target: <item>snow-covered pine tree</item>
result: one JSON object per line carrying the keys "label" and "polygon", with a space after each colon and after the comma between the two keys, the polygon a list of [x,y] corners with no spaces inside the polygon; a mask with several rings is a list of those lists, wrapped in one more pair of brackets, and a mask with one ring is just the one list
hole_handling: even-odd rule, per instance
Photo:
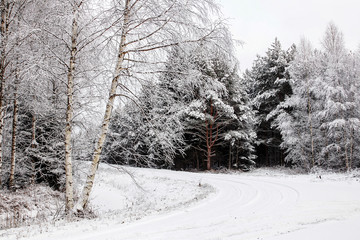
{"label": "snow-covered pine tree", "polygon": [[199,157],[200,162],[205,162],[205,168],[208,170],[212,169],[214,165],[220,166],[221,157],[217,153],[217,145],[221,142],[221,138],[225,124],[224,120],[234,114],[233,109],[224,101],[228,94],[225,84],[215,70],[216,52],[211,53],[210,49],[205,46],[194,49],[189,56],[190,60],[193,64],[193,71],[198,73],[190,80],[195,83],[195,87],[193,90],[195,93],[189,104],[183,111],[184,127],[188,136],[187,139],[196,138],[199,145],[194,150],[199,152],[195,154]]}
{"label": "snow-covered pine tree", "polygon": [[173,160],[177,154],[182,154],[183,142],[183,130],[179,119],[177,106],[174,103],[174,98],[167,89],[160,87],[158,83],[148,84],[143,86],[141,91],[135,101],[129,101],[120,109],[115,112],[114,117],[110,125],[110,131],[109,138],[106,143],[103,158],[108,162],[119,164],[133,165],[138,166],[161,168],[167,168],[173,166]]}
{"label": "snow-covered pine tree", "polygon": [[[188,61],[193,63],[193,77],[186,79],[189,81],[188,86],[192,86],[192,94],[187,94],[189,100],[182,111],[185,134],[185,141],[188,146],[186,152],[186,158],[191,160],[186,163],[184,160],[178,159],[182,168],[193,167],[210,169],[215,166],[218,167],[228,167],[229,163],[237,162],[236,157],[230,158],[236,152],[245,159],[250,160],[253,158],[252,153],[252,141],[255,135],[252,130],[250,122],[252,120],[250,107],[247,106],[246,95],[239,96],[245,92],[239,82],[239,78],[236,71],[236,63],[226,53],[219,51],[214,51],[209,48],[203,46],[192,51],[187,57]],[[206,163],[206,167],[202,164]]]}
{"label": "snow-covered pine tree", "polygon": [[[284,102],[280,103],[273,113],[277,115],[274,124],[281,133],[283,141],[281,147],[286,150],[286,156],[285,161],[289,163],[298,165],[308,169],[312,168],[319,159],[319,155],[321,147],[320,130],[320,123],[314,115],[319,110],[321,103],[319,95],[320,90],[319,79],[317,76],[316,60],[318,56],[313,50],[311,44],[307,40],[302,39],[297,47],[297,50],[294,59],[290,64],[289,70],[291,77],[290,83],[293,93],[286,98]],[[291,108],[291,112],[286,110]]]}
{"label": "snow-covered pine tree", "polygon": [[282,50],[279,40],[275,39],[275,41],[271,46],[263,57],[258,56],[251,70],[246,72],[244,78],[248,85],[253,107],[256,112],[257,122],[256,129],[258,144],[256,148],[256,153],[258,156],[258,163],[261,165],[278,165],[283,164],[284,157],[284,153],[280,146],[282,142],[281,135],[274,125],[274,120],[276,116],[273,111],[276,109],[279,104],[285,100],[286,96],[290,96],[292,93],[291,87],[289,81],[289,75],[287,69],[291,61],[292,61],[295,48],[293,46],[287,51]]}
{"label": "snow-covered pine tree", "polygon": [[[335,25],[330,23],[326,31],[323,43],[323,52],[312,49],[309,42],[302,40],[298,46],[296,56],[289,69],[291,77],[291,86],[294,92],[275,110],[278,114],[275,122],[283,137],[282,147],[287,149],[286,161],[299,165],[309,170],[316,166],[327,168],[337,168],[349,170],[358,164],[357,154],[359,138],[357,133],[359,128],[359,102],[358,77],[359,63],[355,55],[347,52],[345,48],[342,35]],[[284,111],[287,107],[292,110],[290,112]]]}
{"label": "snow-covered pine tree", "polygon": [[113,164],[136,166],[146,166],[146,159],[147,155],[146,146],[144,141],[144,137],[147,131],[144,129],[145,123],[144,116],[141,112],[139,105],[129,100],[125,105],[114,112],[114,116],[109,127],[109,135],[103,149],[102,159],[107,162]]}
{"label": "snow-covered pine tree", "polygon": [[255,136],[251,124],[253,117],[244,88],[240,83],[234,62],[226,61],[226,54],[215,53],[214,49],[208,46],[189,45],[185,47],[173,47],[169,53],[165,68],[158,81],[150,85],[144,85],[136,100],[137,104],[130,100],[112,122],[110,127],[111,133],[106,145],[104,157],[108,162],[114,159],[122,163],[135,163],[148,166],[167,167],[174,167],[178,169],[193,168],[212,168],[212,162],[209,167],[206,160],[213,157],[215,152],[217,166],[228,166],[227,157],[231,146],[232,161],[237,162],[236,156],[250,162],[253,158],[253,151],[252,142]]}
{"label": "snow-covered pine tree", "polygon": [[359,117],[358,106],[356,100],[358,93],[357,83],[358,79],[353,70],[354,69],[352,57],[345,48],[343,36],[339,29],[331,22],[327,27],[322,44],[324,51],[320,59],[319,68],[322,87],[321,96],[324,100],[324,104],[319,112],[317,116],[321,122],[321,128],[324,133],[325,143],[321,153],[323,157],[321,165],[329,167],[343,168],[350,171],[350,159],[353,159],[354,128],[358,128]]}
{"label": "snow-covered pine tree", "polygon": [[224,140],[229,142],[224,146],[228,145],[229,153],[228,157],[229,161],[228,168],[233,166],[240,167],[241,164],[249,165],[253,165],[256,158],[254,145],[256,138],[256,134],[254,128],[255,124],[255,114],[251,107],[249,97],[246,89],[246,85],[236,73],[236,68],[234,68],[229,75],[225,75],[226,79],[226,87],[228,91],[228,103],[234,110],[235,117],[231,118],[227,124],[224,136]]}

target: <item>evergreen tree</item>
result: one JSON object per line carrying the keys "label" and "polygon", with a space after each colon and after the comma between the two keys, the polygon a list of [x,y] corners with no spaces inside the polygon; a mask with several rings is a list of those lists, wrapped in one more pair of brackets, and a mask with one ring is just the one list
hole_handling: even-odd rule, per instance
{"label": "evergreen tree", "polygon": [[[320,82],[318,76],[316,64],[316,60],[319,56],[313,50],[310,43],[303,38],[298,46],[294,59],[291,63],[289,69],[291,80],[290,82],[293,94],[285,99],[274,111],[276,114],[275,124],[281,133],[283,140],[281,147],[286,150],[286,156],[285,161],[290,163],[299,165],[309,169],[315,165],[315,162],[319,160],[319,153],[321,140],[319,139],[320,133],[320,123],[314,115],[319,110],[321,103],[319,93]],[[291,111],[286,111],[286,109],[291,109]]]}
{"label": "evergreen tree", "polygon": [[[357,100],[359,95],[358,80],[358,62],[354,54],[349,54],[345,48],[342,34],[332,22],[327,28],[323,42],[323,52],[312,49],[309,42],[302,40],[299,45],[295,58],[290,67],[292,95],[279,105],[277,112],[276,124],[282,135],[284,141],[281,146],[287,150],[286,161],[303,167],[309,170],[315,166],[350,170],[353,166],[357,166],[359,162],[357,157],[359,137],[357,133],[359,128],[359,104]],[[291,108],[291,112],[283,111],[287,108]]]}
{"label": "evergreen tree", "polygon": [[294,45],[287,51],[282,50],[280,42],[275,38],[275,42],[271,46],[263,57],[258,56],[251,70],[246,72],[244,78],[250,89],[250,95],[257,119],[256,132],[258,139],[258,145],[256,148],[256,153],[259,158],[258,164],[263,165],[277,165],[283,163],[284,153],[280,146],[282,142],[281,135],[274,124],[274,120],[276,116],[275,110],[281,102],[285,100],[286,96],[289,96],[293,93],[289,81],[289,74],[287,68],[292,60],[295,49]]}
{"label": "evergreen tree", "polygon": [[354,67],[352,61],[352,56],[347,53],[344,44],[343,35],[332,22],[327,27],[323,41],[324,52],[320,60],[319,68],[322,87],[321,96],[324,100],[324,105],[317,115],[321,122],[321,128],[326,138],[325,144],[321,153],[323,157],[322,165],[330,167],[342,167],[347,170],[350,170],[350,159],[353,159],[354,128],[358,129],[357,124],[359,121],[359,108],[355,100],[359,93],[357,86],[358,76],[354,76]]}
{"label": "evergreen tree", "polygon": [[[121,120],[112,123],[111,137],[119,138],[108,141],[106,145],[107,153],[104,157],[110,161],[109,157],[119,153],[122,157],[121,162],[142,162],[135,159],[139,156],[150,166],[155,165],[160,167],[173,166],[178,169],[195,168],[210,169],[214,166],[228,166],[227,155],[231,166],[233,162],[238,163],[237,157],[241,159],[248,164],[254,160],[252,142],[255,136],[251,122],[253,117],[244,88],[240,84],[236,69],[224,60],[225,56],[219,53],[209,54],[210,48],[202,46],[186,49],[175,47],[170,52],[164,73],[160,78],[158,83],[144,87],[138,99],[141,107],[134,111],[135,104],[129,102],[123,110]],[[116,147],[121,142],[120,146]]]}

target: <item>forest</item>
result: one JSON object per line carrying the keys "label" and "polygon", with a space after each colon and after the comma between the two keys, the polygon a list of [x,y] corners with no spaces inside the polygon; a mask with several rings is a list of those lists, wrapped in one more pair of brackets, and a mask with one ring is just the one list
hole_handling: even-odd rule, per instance
{"label": "forest", "polygon": [[208,52],[203,45],[192,50],[173,48],[166,61],[165,71],[154,85],[143,87],[137,96],[138,102],[128,102],[116,111],[110,126],[111,130],[105,148],[104,160],[111,163],[150,167],[205,170],[225,168],[239,168],[247,171],[249,166],[278,166],[299,167],[309,172],[312,168],[336,169],[342,171],[348,171],[359,166],[358,130],[359,124],[359,53],[345,49],[343,35],[334,23],[329,23],[322,41],[322,49],[313,49],[311,43],[305,39],[284,51],[278,38],[271,44],[264,56],[258,56],[251,69],[246,70],[243,76],[239,76],[236,64],[227,59],[222,52]]}
{"label": "forest", "polygon": [[[342,32],[332,21],[324,31],[321,48],[317,49],[306,39],[295,40],[290,49],[283,49],[279,39],[275,39],[266,52],[254,59],[252,68],[240,73],[238,61],[235,56],[235,43],[221,15],[218,3],[212,0],[130,0],[118,1],[86,0],[1,0],[0,89],[0,191],[15,191],[35,184],[41,184],[65,194],[66,213],[80,213],[86,210],[99,162],[137,167],[195,171],[230,169],[245,171],[264,166],[282,166],[302,169],[305,173],[317,168],[346,172],[360,167],[360,52],[346,49]],[[81,193],[74,193],[73,166],[74,161],[89,161],[92,165],[86,171],[87,177]]]}

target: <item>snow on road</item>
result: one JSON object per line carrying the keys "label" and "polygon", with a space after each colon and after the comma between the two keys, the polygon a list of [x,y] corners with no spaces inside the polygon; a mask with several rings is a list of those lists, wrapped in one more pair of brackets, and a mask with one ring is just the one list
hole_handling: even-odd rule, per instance
{"label": "snow on road", "polygon": [[[181,179],[185,181],[201,181],[201,185],[207,183],[216,189],[216,193],[194,205],[161,214],[145,217],[140,220],[124,224],[116,223],[105,225],[94,226],[93,230],[82,230],[81,222],[75,227],[70,227],[59,230],[50,229],[48,233],[27,238],[37,240],[43,239],[114,240],[118,239],[127,240],[216,240],[235,240],[258,239],[280,240],[289,239],[293,240],[302,239],[330,240],[334,239],[360,240],[360,185],[359,178],[322,176],[321,180],[314,175],[275,175],[268,176],[264,174],[220,174],[177,172],[162,170],[136,169],[137,174],[157,176],[167,179]],[[177,193],[180,199],[184,197],[182,191]]]}

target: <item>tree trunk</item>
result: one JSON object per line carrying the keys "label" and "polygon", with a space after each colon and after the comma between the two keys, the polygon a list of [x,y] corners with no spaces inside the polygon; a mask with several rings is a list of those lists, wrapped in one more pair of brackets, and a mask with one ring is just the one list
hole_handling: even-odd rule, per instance
{"label": "tree trunk", "polygon": [[73,107],[74,79],[75,65],[75,61],[77,50],[78,24],[77,22],[79,5],[75,2],[74,4],[73,15],[72,31],[71,40],[71,53],[68,72],[67,79],[67,103],[66,116],[65,139],[65,158],[66,188],[66,212],[71,213],[74,207],[73,190],[72,162],[72,150],[71,141],[72,129]]}
{"label": "tree trunk", "polygon": [[346,144],[345,145],[345,150],[344,148],[345,152],[345,164],[347,172],[349,172],[350,169],[349,164],[349,159],[348,152]]}
{"label": "tree trunk", "polygon": [[350,161],[349,165],[350,169],[352,169],[353,157],[354,140],[353,136],[354,132],[353,133],[354,129],[352,127],[350,131],[351,136],[350,147]]}
{"label": "tree trunk", "polygon": [[[34,112],[32,114],[32,136],[31,147],[34,151],[37,147],[36,134],[36,116]],[[35,158],[33,155],[32,160],[32,171],[31,184],[35,184],[36,174]]]}
{"label": "tree trunk", "polygon": [[199,160],[198,153],[199,152],[195,151],[196,163],[196,167],[198,171],[200,167],[199,166]]}
{"label": "tree trunk", "polygon": [[1,183],[2,175],[2,147],[3,135],[4,119],[5,115],[4,110],[4,101],[5,95],[4,97],[5,89],[5,79],[6,59],[6,55],[7,33],[7,12],[8,12],[6,0],[1,0],[1,23],[0,36],[1,34],[0,53],[1,57],[0,62],[0,188],[2,185],[2,181]]}
{"label": "tree trunk", "polygon": [[308,116],[309,126],[311,145],[311,153],[312,167],[314,167],[315,163],[314,143],[313,134],[312,117],[312,109],[310,95],[309,85],[307,89],[308,105]]}
{"label": "tree trunk", "polygon": [[16,72],[15,86],[14,93],[13,98],[14,96],[13,103],[13,115],[12,134],[11,153],[11,166],[10,170],[9,187],[11,189],[13,189],[15,185],[15,173],[16,153],[16,136],[17,130],[16,132],[18,117],[18,105],[17,98],[18,84],[19,78],[18,80],[18,75]]}
{"label": "tree trunk", "polygon": [[239,168],[239,149],[237,146],[236,153],[236,167]]}
{"label": "tree trunk", "polygon": [[[344,144],[345,160],[345,164],[347,172],[351,171],[350,170],[349,157],[348,150],[348,146],[346,136],[346,132],[344,127],[343,132],[343,140]],[[350,150],[351,152],[351,149]]]}
{"label": "tree trunk", "polygon": [[208,147],[207,150],[207,170],[211,170],[211,148]]}
{"label": "tree trunk", "polygon": [[266,162],[267,166],[270,166],[269,153],[269,147],[265,145],[263,146],[265,146],[266,154],[265,159],[266,157]]}
{"label": "tree trunk", "polygon": [[206,120],[205,122],[206,126],[206,137],[207,157],[207,170],[211,170],[211,164],[212,148],[214,145],[218,137],[218,126],[216,126],[216,135],[215,137],[213,136],[214,124],[216,120],[217,114],[215,110],[214,112],[214,107],[212,103],[212,100],[210,98],[210,111],[209,115],[213,117],[213,121]]}
{"label": "tree trunk", "polygon": [[109,97],[107,103],[100,134],[94,151],[93,156],[90,172],[83,190],[81,208],[85,209],[88,203],[89,196],[94,182],[96,171],[98,167],[101,153],[106,137],[112,113],[113,104],[116,96],[116,92],[121,71],[123,70],[123,64],[125,53],[125,49],[127,33],[129,25],[130,9],[130,0],[126,0],[125,5],[124,12],[123,27],[119,47],[117,60],[114,77],[113,77],[109,93]]}
{"label": "tree trunk", "polygon": [[229,160],[228,164],[228,168],[230,171],[231,167],[231,156],[232,158],[231,150],[232,146],[231,148],[231,144],[230,142],[229,151],[229,157],[228,162]]}

